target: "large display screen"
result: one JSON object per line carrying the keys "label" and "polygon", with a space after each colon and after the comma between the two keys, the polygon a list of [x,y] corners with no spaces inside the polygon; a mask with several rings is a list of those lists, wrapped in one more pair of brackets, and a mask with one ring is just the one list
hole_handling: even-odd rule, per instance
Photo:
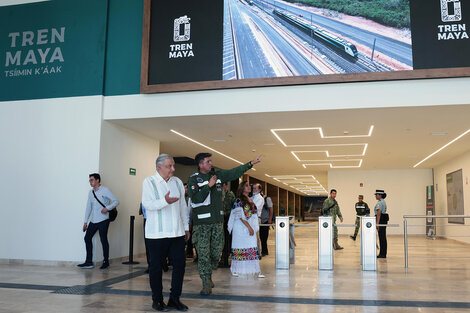
{"label": "large display screen", "polygon": [[292,1],[270,0],[176,0],[170,1],[146,0],[144,16],[144,30],[141,92],[159,92],[172,91],[335,82],[466,76],[470,76],[470,43],[468,27],[470,23],[470,0],[298,0]]}

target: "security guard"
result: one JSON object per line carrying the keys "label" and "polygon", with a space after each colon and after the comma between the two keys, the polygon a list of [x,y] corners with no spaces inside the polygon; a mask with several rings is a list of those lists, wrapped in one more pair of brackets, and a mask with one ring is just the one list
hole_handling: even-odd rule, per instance
{"label": "security guard", "polygon": [[363,195],[359,195],[358,197],[358,201],[355,205],[356,214],[355,229],[354,235],[349,237],[355,241],[360,227],[360,216],[363,216],[367,214],[370,214],[370,210],[368,206],[368,204],[363,201]]}
{"label": "security guard", "polygon": [[214,285],[211,278],[212,270],[217,269],[221,253],[224,243],[224,232],[223,228],[224,216],[222,201],[222,182],[231,181],[237,179],[253,166],[261,161],[261,155],[249,162],[229,170],[223,170],[215,171],[212,166],[211,153],[200,153],[196,155],[195,160],[198,167],[198,171],[190,177],[188,183],[189,195],[191,199],[193,230],[192,238],[198,253],[198,268],[200,276],[202,280],[203,287],[200,294],[204,296],[211,294]]}
{"label": "security guard", "polygon": [[[337,192],[334,188],[330,192],[330,197],[325,200],[323,204],[323,214],[324,216],[328,215],[333,217],[333,225],[336,224],[336,216],[338,216],[339,217],[341,222],[343,222],[343,218],[338,204],[336,200],[335,200]],[[336,250],[340,250],[344,248],[338,245],[338,231],[336,226],[333,227],[334,230],[333,247]]]}
{"label": "security guard", "polygon": [[386,230],[386,226],[377,226],[380,225],[388,224],[389,218],[387,211],[387,206],[384,200],[387,196],[384,190],[376,190],[375,194],[377,202],[374,208],[375,213],[376,217],[376,225],[378,232],[380,247],[380,252],[377,258],[386,258],[387,254],[387,245]]}

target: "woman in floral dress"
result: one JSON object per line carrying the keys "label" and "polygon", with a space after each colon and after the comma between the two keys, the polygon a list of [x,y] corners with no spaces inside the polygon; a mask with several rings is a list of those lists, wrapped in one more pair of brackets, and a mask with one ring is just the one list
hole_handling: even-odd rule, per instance
{"label": "woman in floral dress", "polygon": [[233,276],[244,275],[258,275],[259,278],[265,278],[260,272],[259,257],[259,252],[257,246],[257,238],[256,234],[259,230],[259,226],[257,213],[257,209],[249,196],[252,187],[245,181],[239,185],[237,192],[237,198],[232,209],[228,223],[228,231],[232,233],[232,254],[231,271]]}

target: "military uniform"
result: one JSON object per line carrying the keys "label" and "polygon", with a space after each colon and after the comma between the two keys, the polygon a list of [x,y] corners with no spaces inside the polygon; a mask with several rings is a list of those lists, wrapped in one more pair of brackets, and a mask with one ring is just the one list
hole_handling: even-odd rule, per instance
{"label": "military uniform", "polygon": [[364,216],[369,209],[368,204],[362,201],[360,201],[355,204],[356,215],[355,228],[355,230],[354,235],[350,237],[355,241],[360,227],[360,216]]}
{"label": "military uniform", "polygon": [[193,230],[192,238],[198,253],[198,270],[203,283],[202,295],[207,295],[211,293],[211,289],[214,286],[211,279],[212,270],[217,269],[221,253],[224,243],[224,231],[223,229],[224,215],[222,199],[222,182],[231,181],[237,179],[253,166],[250,162],[239,166],[230,170],[222,170],[216,171],[217,181],[212,187],[209,187],[209,181],[213,174],[209,173],[205,174],[198,171],[189,178],[188,185],[188,192],[191,199]]}
{"label": "military uniform", "polygon": [[228,231],[228,222],[233,205],[236,199],[235,194],[231,191],[223,192],[222,200],[223,204],[224,218],[224,245],[222,254],[221,267],[229,267],[229,263],[228,261],[231,249],[231,237]]}
{"label": "military uniform", "polygon": [[[329,197],[324,201],[323,206],[323,212],[327,212],[329,216],[332,216],[332,220],[333,224],[336,224],[336,219],[337,215],[340,219],[342,219],[342,215],[338,204],[336,200],[331,197]],[[338,241],[338,231],[336,226],[334,226],[333,229],[334,230],[333,245],[335,249],[343,249],[339,246]]]}

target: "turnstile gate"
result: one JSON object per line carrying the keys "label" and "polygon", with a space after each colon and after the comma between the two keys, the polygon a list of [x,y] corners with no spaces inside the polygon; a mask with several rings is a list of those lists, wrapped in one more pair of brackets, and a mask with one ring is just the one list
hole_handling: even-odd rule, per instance
{"label": "turnstile gate", "polygon": [[376,244],[376,217],[364,216],[361,219],[361,262],[363,271],[376,271],[377,267]]}
{"label": "turnstile gate", "polygon": [[333,256],[333,225],[331,216],[319,216],[318,233],[318,262],[319,270],[332,270],[334,261]]}

